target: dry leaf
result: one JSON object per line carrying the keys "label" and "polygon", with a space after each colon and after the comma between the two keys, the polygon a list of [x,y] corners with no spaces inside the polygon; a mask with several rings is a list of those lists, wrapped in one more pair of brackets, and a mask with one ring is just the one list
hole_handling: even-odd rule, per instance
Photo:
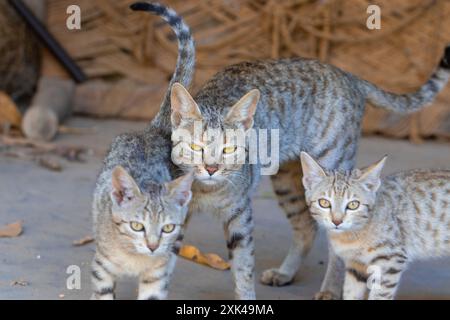
{"label": "dry leaf", "polygon": [[62,171],[62,167],[60,163],[57,160],[45,157],[38,157],[37,159],[37,163],[42,167],[52,171],[56,171],[58,172]]}
{"label": "dry leaf", "polygon": [[73,245],[76,246],[81,246],[89,243],[94,242],[94,238],[91,236],[86,236],[78,240],[73,241]]}
{"label": "dry leaf", "polygon": [[0,126],[7,124],[9,124],[17,128],[20,128],[21,122],[22,117],[20,112],[16,105],[8,95],[4,92],[0,92]]}
{"label": "dry leaf", "polygon": [[93,128],[85,128],[71,127],[63,125],[60,125],[58,129],[58,132],[62,134],[75,134],[79,135],[86,134],[90,134],[97,133],[97,131]]}
{"label": "dry leaf", "polygon": [[26,281],[21,279],[19,280],[15,280],[10,283],[10,286],[27,286],[30,284]]}
{"label": "dry leaf", "polygon": [[15,237],[19,236],[22,232],[22,221],[19,221],[12,223],[0,228],[0,237]]}
{"label": "dry leaf", "polygon": [[70,161],[84,162],[82,155],[93,151],[81,146],[64,145],[45,142],[19,137],[14,137],[0,134],[0,148],[4,147],[5,151],[1,154],[11,157],[14,157],[31,161],[48,170],[59,172],[63,170],[61,163],[55,156],[63,158]]}
{"label": "dry leaf", "polygon": [[226,261],[216,254],[212,253],[204,254],[199,249],[194,246],[189,245],[185,245],[181,247],[179,254],[182,257],[195,262],[201,264],[217,269],[222,270],[226,270],[230,268],[230,264]]}

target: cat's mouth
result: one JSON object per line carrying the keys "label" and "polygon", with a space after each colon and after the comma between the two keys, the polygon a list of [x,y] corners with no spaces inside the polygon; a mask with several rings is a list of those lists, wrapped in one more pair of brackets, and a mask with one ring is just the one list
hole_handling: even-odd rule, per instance
{"label": "cat's mouth", "polygon": [[346,232],[350,230],[350,227],[348,225],[344,226],[343,225],[335,226],[334,225],[329,227],[329,230],[333,232],[338,233]]}
{"label": "cat's mouth", "polygon": [[221,180],[217,172],[213,173],[207,173],[205,169],[203,173],[203,171],[199,172],[195,175],[195,179],[200,182],[206,184],[210,185],[218,183]]}
{"label": "cat's mouth", "polygon": [[342,232],[347,230],[346,226],[342,225],[344,224],[336,225],[335,224],[330,222],[326,224],[328,230],[332,232],[338,232],[336,233]]}
{"label": "cat's mouth", "polygon": [[197,177],[197,180],[201,183],[207,185],[214,185],[218,183],[219,182],[216,178],[209,176],[211,177],[206,177],[200,176],[202,177]]}
{"label": "cat's mouth", "polygon": [[205,187],[214,188],[222,186],[225,181],[222,176],[218,175],[211,175],[213,176],[208,175],[204,175],[198,174],[200,175],[196,175],[195,179],[198,184]]}

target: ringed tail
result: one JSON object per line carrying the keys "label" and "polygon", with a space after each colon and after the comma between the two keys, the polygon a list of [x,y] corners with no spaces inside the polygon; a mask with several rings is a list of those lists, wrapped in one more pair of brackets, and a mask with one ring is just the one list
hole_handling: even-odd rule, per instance
{"label": "ringed tail", "polygon": [[363,80],[360,81],[360,87],[362,91],[366,96],[368,101],[374,106],[398,113],[411,113],[419,110],[432,103],[434,99],[447,83],[450,77],[450,44],[445,49],[444,54],[437,68],[426,83],[415,92],[407,94],[396,94],[387,92],[368,82]]}
{"label": "ringed tail", "polygon": [[184,87],[189,88],[193,78],[195,62],[195,45],[190,28],[181,17],[174,10],[159,3],[141,2],[136,2],[129,7],[135,11],[144,11],[153,13],[159,16],[168,23],[176,35],[178,42],[178,56],[175,70],[170,81],[168,89],[165,94],[164,99],[161,105],[160,110],[153,121],[165,128],[170,128],[170,115],[171,111],[170,102],[170,93],[172,86],[175,82],[181,83]]}

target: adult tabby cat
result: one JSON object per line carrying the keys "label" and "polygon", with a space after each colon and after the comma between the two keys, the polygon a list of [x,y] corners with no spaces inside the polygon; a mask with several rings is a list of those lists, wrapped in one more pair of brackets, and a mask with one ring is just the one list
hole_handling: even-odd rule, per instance
{"label": "adult tabby cat", "polygon": [[386,157],[366,169],[349,171],[326,171],[306,153],[302,153],[303,183],[306,190],[306,201],[314,218],[327,230],[332,248],[344,261],[346,270],[343,294],[343,299],[363,299],[369,286],[369,299],[394,299],[400,279],[409,262],[419,259],[450,256],[450,170],[413,170],[391,175],[381,180],[380,176]]}
{"label": "adult tabby cat", "polygon": [[[177,251],[183,238],[183,226],[191,196],[190,188],[192,181],[192,175],[179,178],[170,182],[175,171],[170,156],[171,151],[169,118],[170,108],[168,90],[161,107],[162,111],[143,132],[123,134],[115,138],[98,178],[93,201],[93,216],[96,241],[96,253],[92,265],[93,299],[113,299],[116,279],[124,275],[139,276],[139,299],[163,299],[167,295],[169,280],[174,266]],[[179,44],[179,51],[176,69],[170,84],[178,81],[187,87],[191,82],[195,57],[194,45],[189,28],[174,11],[158,4],[137,4],[131,7],[135,10],[147,10],[161,16],[172,28],[177,36]]]}
{"label": "adult tabby cat", "polygon": [[[258,129],[279,129],[279,159],[281,166],[277,175],[271,176],[275,192],[292,226],[293,232],[293,241],[288,253],[280,267],[267,270],[262,274],[261,281],[265,284],[279,286],[288,284],[292,281],[304,257],[310,249],[316,234],[317,226],[307,209],[303,188],[300,183],[301,170],[297,160],[301,151],[307,151],[326,169],[351,170],[354,166],[361,124],[366,101],[378,107],[400,113],[407,113],[415,111],[430,103],[447,82],[450,74],[450,47],[448,47],[438,68],[428,81],[415,93],[399,95],[386,92],[367,82],[337,68],[317,61],[303,58],[246,62],[227,67],[208,81],[193,99],[181,85],[174,84],[171,95],[173,132],[181,131],[188,134],[175,134],[172,138],[174,148],[173,161],[185,171],[194,170],[193,199],[190,206],[190,212],[204,211],[216,214],[223,224],[232,263],[232,270],[235,280],[237,298],[254,299],[254,245],[252,235],[253,223],[251,209],[251,193],[259,180],[261,164],[236,164],[224,163],[227,158],[244,153],[248,157],[252,155],[247,152],[249,145],[233,144],[225,132],[229,129],[248,130],[252,127]],[[342,263],[330,249],[329,263],[321,291],[316,297],[320,299],[340,298],[344,274]],[[200,120],[202,132],[217,132],[222,135],[217,139],[209,139],[208,135],[195,133],[195,126]],[[202,159],[199,163],[191,163],[194,157]],[[186,135],[194,139],[187,142]]]}

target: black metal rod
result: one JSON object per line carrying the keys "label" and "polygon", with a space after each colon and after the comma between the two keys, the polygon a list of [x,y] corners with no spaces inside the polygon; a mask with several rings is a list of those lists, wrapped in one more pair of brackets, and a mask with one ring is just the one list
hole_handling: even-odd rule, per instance
{"label": "black metal rod", "polygon": [[8,0],[9,2],[16,11],[23,19],[40,40],[43,42],[45,46],[51,53],[62,65],[76,82],[79,83],[84,82],[87,78],[83,71],[81,69],[65,50],[49,32],[44,25],[43,25],[23,2],[22,0]]}

